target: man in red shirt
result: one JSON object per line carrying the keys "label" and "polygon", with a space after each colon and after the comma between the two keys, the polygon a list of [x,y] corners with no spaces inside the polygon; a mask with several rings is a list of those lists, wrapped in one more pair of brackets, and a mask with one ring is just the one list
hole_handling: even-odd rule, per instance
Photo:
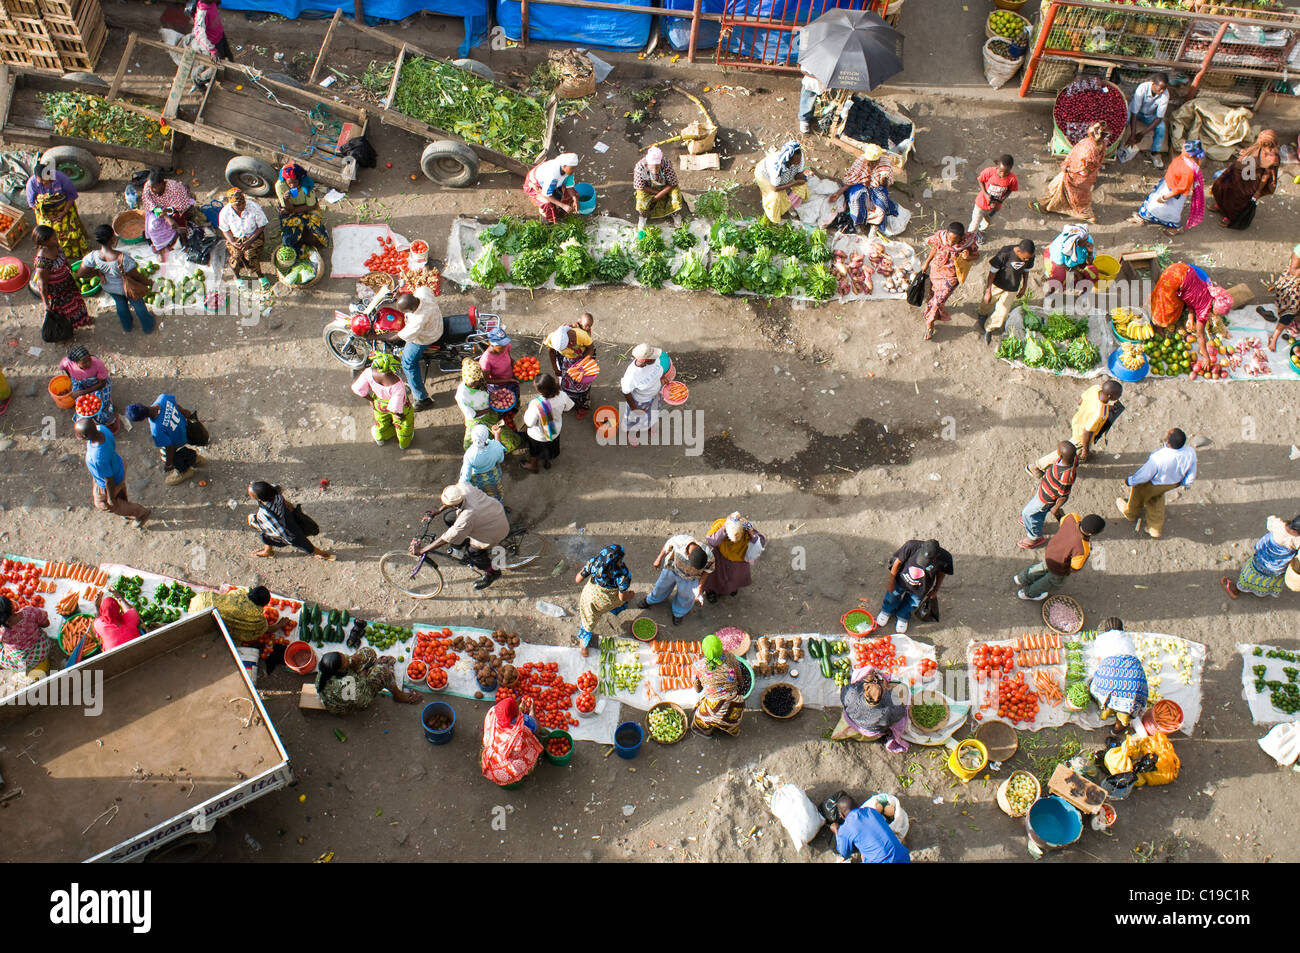
{"label": "man in red shirt", "polygon": [[977,176],[980,189],[976,197],[971,221],[967,231],[982,234],[1005,201],[1012,194],[1018,191],[1018,180],[1012,171],[1014,160],[1010,154],[1001,155],[995,164],[986,168]]}
{"label": "man in red shirt", "polygon": [[1045,544],[1047,540],[1043,533],[1047,513],[1052,512],[1060,521],[1064,504],[1068,499],[1077,475],[1077,462],[1076,449],[1070,441],[1063,441],[1058,444],[1056,459],[1043,474],[1037,490],[1023,508],[1020,518],[1020,522],[1027,536],[1016,544],[1022,549],[1034,549]]}
{"label": "man in red shirt", "polygon": [[1041,601],[1047,597],[1048,591],[1062,588],[1069,575],[1082,569],[1086,564],[1090,554],[1090,539],[1104,530],[1106,524],[1104,519],[1094,514],[1081,518],[1076,512],[1064,516],[1057,531],[1047,544],[1042,560],[1012,578],[1019,588],[1016,596],[1025,601]]}

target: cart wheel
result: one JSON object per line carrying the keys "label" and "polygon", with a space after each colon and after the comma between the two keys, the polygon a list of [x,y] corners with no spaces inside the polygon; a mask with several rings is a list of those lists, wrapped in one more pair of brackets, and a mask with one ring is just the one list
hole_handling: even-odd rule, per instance
{"label": "cart wheel", "polygon": [[93,73],[82,71],[76,71],[63,74],[63,79],[86,85],[90,85],[102,88],[108,88],[108,84],[105,80]]}
{"label": "cart wheel", "polygon": [[216,844],[216,836],[213,830],[201,833],[193,833],[179,838],[146,855],[144,859],[145,863],[192,863],[200,860],[212,851]]}
{"label": "cart wheel", "polygon": [[479,76],[491,81],[496,81],[496,74],[490,67],[480,61],[473,59],[458,59],[452,61],[452,64],[457,67],[474,73]]}
{"label": "cart wheel", "polygon": [[73,146],[58,146],[45,150],[40,159],[46,163],[53,163],[57,169],[67,175],[74,185],[80,190],[93,188],[100,178],[100,163],[92,153],[82,148]]}
{"label": "cart wheel", "polygon": [[430,143],[423,151],[420,162],[422,170],[427,178],[440,185],[452,187],[465,187],[473,184],[477,180],[479,169],[479,157],[467,144],[448,140],[441,140]]}
{"label": "cart wheel", "polygon": [[278,175],[276,169],[268,163],[255,157],[243,155],[233,157],[228,163],[225,170],[225,177],[231,186],[239,188],[250,196],[263,197],[271,194]]}

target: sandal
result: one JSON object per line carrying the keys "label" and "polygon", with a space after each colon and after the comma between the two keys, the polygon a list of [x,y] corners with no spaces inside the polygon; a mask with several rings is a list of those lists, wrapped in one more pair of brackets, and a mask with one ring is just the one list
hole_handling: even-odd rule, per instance
{"label": "sandal", "polygon": [[1041,205],[1039,201],[1032,201],[1028,203],[1028,207],[1033,211],[1039,214],[1047,214]]}
{"label": "sandal", "polygon": [[1228,577],[1224,576],[1220,578],[1221,585],[1230,597],[1235,600],[1239,598],[1240,593],[1234,591],[1234,585]]}

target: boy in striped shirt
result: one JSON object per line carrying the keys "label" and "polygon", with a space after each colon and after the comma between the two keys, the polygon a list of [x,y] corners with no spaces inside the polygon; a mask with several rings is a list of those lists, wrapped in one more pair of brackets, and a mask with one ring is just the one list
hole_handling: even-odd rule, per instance
{"label": "boy in striped shirt", "polygon": [[1077,472],[1077,460],[1076,449],[1072,441],[1063,441],[1058,444],[1055,461],[1044,471],[1037,490],[1023,508],[1020,519],[1027,536],[1016,544],[1022,549],[1033,549],[1045,544],[1047,540],[1043,533],[1047,514],[1053,511],[1059,522],[1063,508],[1069,497]]}

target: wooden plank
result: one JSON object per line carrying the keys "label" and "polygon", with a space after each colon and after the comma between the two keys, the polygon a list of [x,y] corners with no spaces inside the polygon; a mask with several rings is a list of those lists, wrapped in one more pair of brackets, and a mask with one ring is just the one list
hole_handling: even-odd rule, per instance
{"label": "wooden plank", "polygon": [[133,31],[130,35],[107,95],[110,102],[116,100],[121,89],[128,63],[131,59],[137,40],[137,35]]}
{"label": "wooden plank", "polygon": [[340,8],[335,11],[313,67],[308,79],[308,84],[315,85],[329,48],[332,43],[335,31],[342,17],[342,9]]}
{"label": "wooden plank", "polygon": [[162,111],[162,116],[169,120],[176,117],[185,85],[189,85],[197,53],[192,49],[187,49],[183,54],[172,85]]}
{"label": "wooden plank", "polygon": [[303,710],[325,711],[325,707],[318,694],[314,683],[309,682],[302,685],[300,692],[298,707]]}
{"label": "wooden plank", "polygon": [[394,66],[393,75],[386,100],[386,109],[394,109],[395,98],[407,50],[407,48],[404,44],[399,51]]}
{"label": "wooden plank", "polygon": [[8,124],[10,116],[10,108],[12,103],[17,77],[12,75],[7,64],[0,64],[0,131]]}

